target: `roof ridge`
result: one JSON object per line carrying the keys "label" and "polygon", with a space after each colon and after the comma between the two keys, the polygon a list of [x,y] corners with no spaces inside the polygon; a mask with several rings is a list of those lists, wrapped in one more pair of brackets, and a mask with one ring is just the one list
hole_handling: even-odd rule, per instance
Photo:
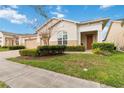
{"label": "roof ridge", "polygon": [[108,19],[109,20],[111,18],[100,18],[96,19],[88,20],[80,22],[81,23],[85,23],[97,21],[103,20],[107,20]]}

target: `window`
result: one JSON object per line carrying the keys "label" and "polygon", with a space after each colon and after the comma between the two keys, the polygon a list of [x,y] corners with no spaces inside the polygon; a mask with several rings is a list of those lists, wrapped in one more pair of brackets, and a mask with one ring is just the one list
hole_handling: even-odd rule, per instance
{"label": "window", "polygon": [[58,41],[58,45],[67,45],[67,32],[62,31],[58,33],[57,37]]}

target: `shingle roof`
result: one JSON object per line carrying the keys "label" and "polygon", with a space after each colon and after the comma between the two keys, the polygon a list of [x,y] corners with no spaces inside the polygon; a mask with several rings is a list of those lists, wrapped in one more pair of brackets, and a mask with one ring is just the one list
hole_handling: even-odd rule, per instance
{"label": "shingle roof", "polygon": [[26,36],[37,35],[35,34],[18,34],[10,32],[4,31],[0,31],[1,32],[5,35],[18,36]]}
{"label": "shingle roof", "polygon": [[84,24],[89,23],[102,21],[107,20],[109,20],[109,18],[99,18],[101,19],[97,19],[85,21],[80,22],[79,24]]}
{"label": "shingle roof", "polygon": [[84,24],[98,22],[103,21],[103,29],[104,27],[109,20],[109,18],[102,18],[88,21],[78,22],[66,19],[62,18],[53,18],[51,19],[50,19],[42,25],[36,30],[36,32],[43,27],[52,20],[57,19],[58,20],[62,20],[75,23],[78,24]]}
{"label": "shingle roof", "polygon": [[124,21],[124,18],[120,18],[122,19],[118,19],[115,21]]}
{"label": "shingle roof", "polygon": [[18,35],[16,33],[8,32],[4,31],[0,31],[1,32],[5,35],[13,35],[11,36]]}

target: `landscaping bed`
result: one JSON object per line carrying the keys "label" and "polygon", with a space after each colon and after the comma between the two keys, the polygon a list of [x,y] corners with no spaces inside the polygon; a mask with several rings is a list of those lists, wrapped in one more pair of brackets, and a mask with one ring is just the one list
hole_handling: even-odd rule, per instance
{"label": "landscaping bed", "polygon": [[8,86],[4,83],[0,81],[0,88],[8,88],[10,86]]}
{"label": "landscaping bed", "polygon": [[72,76],[74,76],[80,78],[94,81],[108,85],[115,87],[124,87],[124,53],[117,52],[109,56],[105,56],[93,54],[76,54],[56,55],[52,56],[38,57],[25,57],[9,58],[9,60],[20,63],[29,65],[40,68],[44,68],[45,69],[54,71],[60,73],[66,74]]}

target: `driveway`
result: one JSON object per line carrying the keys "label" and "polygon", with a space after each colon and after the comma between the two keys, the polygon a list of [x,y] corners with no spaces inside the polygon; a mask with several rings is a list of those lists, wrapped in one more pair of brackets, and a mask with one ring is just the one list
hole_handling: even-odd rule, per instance
{"label": "driveway", "polygon": [[110,87],[99,83],[98,83],[91,81],[86,80],[73,77],[67,75],[61,74],[54,72],[46,70],[33,67],[30,66],[17,63],[6,60],[6,58],[12,57],[16,57],[20,55],[19,54],[18,51],[9,51],[5,52],[0,52],[0,81],[3,81],[11,87],[16,88],[95,88]]}

